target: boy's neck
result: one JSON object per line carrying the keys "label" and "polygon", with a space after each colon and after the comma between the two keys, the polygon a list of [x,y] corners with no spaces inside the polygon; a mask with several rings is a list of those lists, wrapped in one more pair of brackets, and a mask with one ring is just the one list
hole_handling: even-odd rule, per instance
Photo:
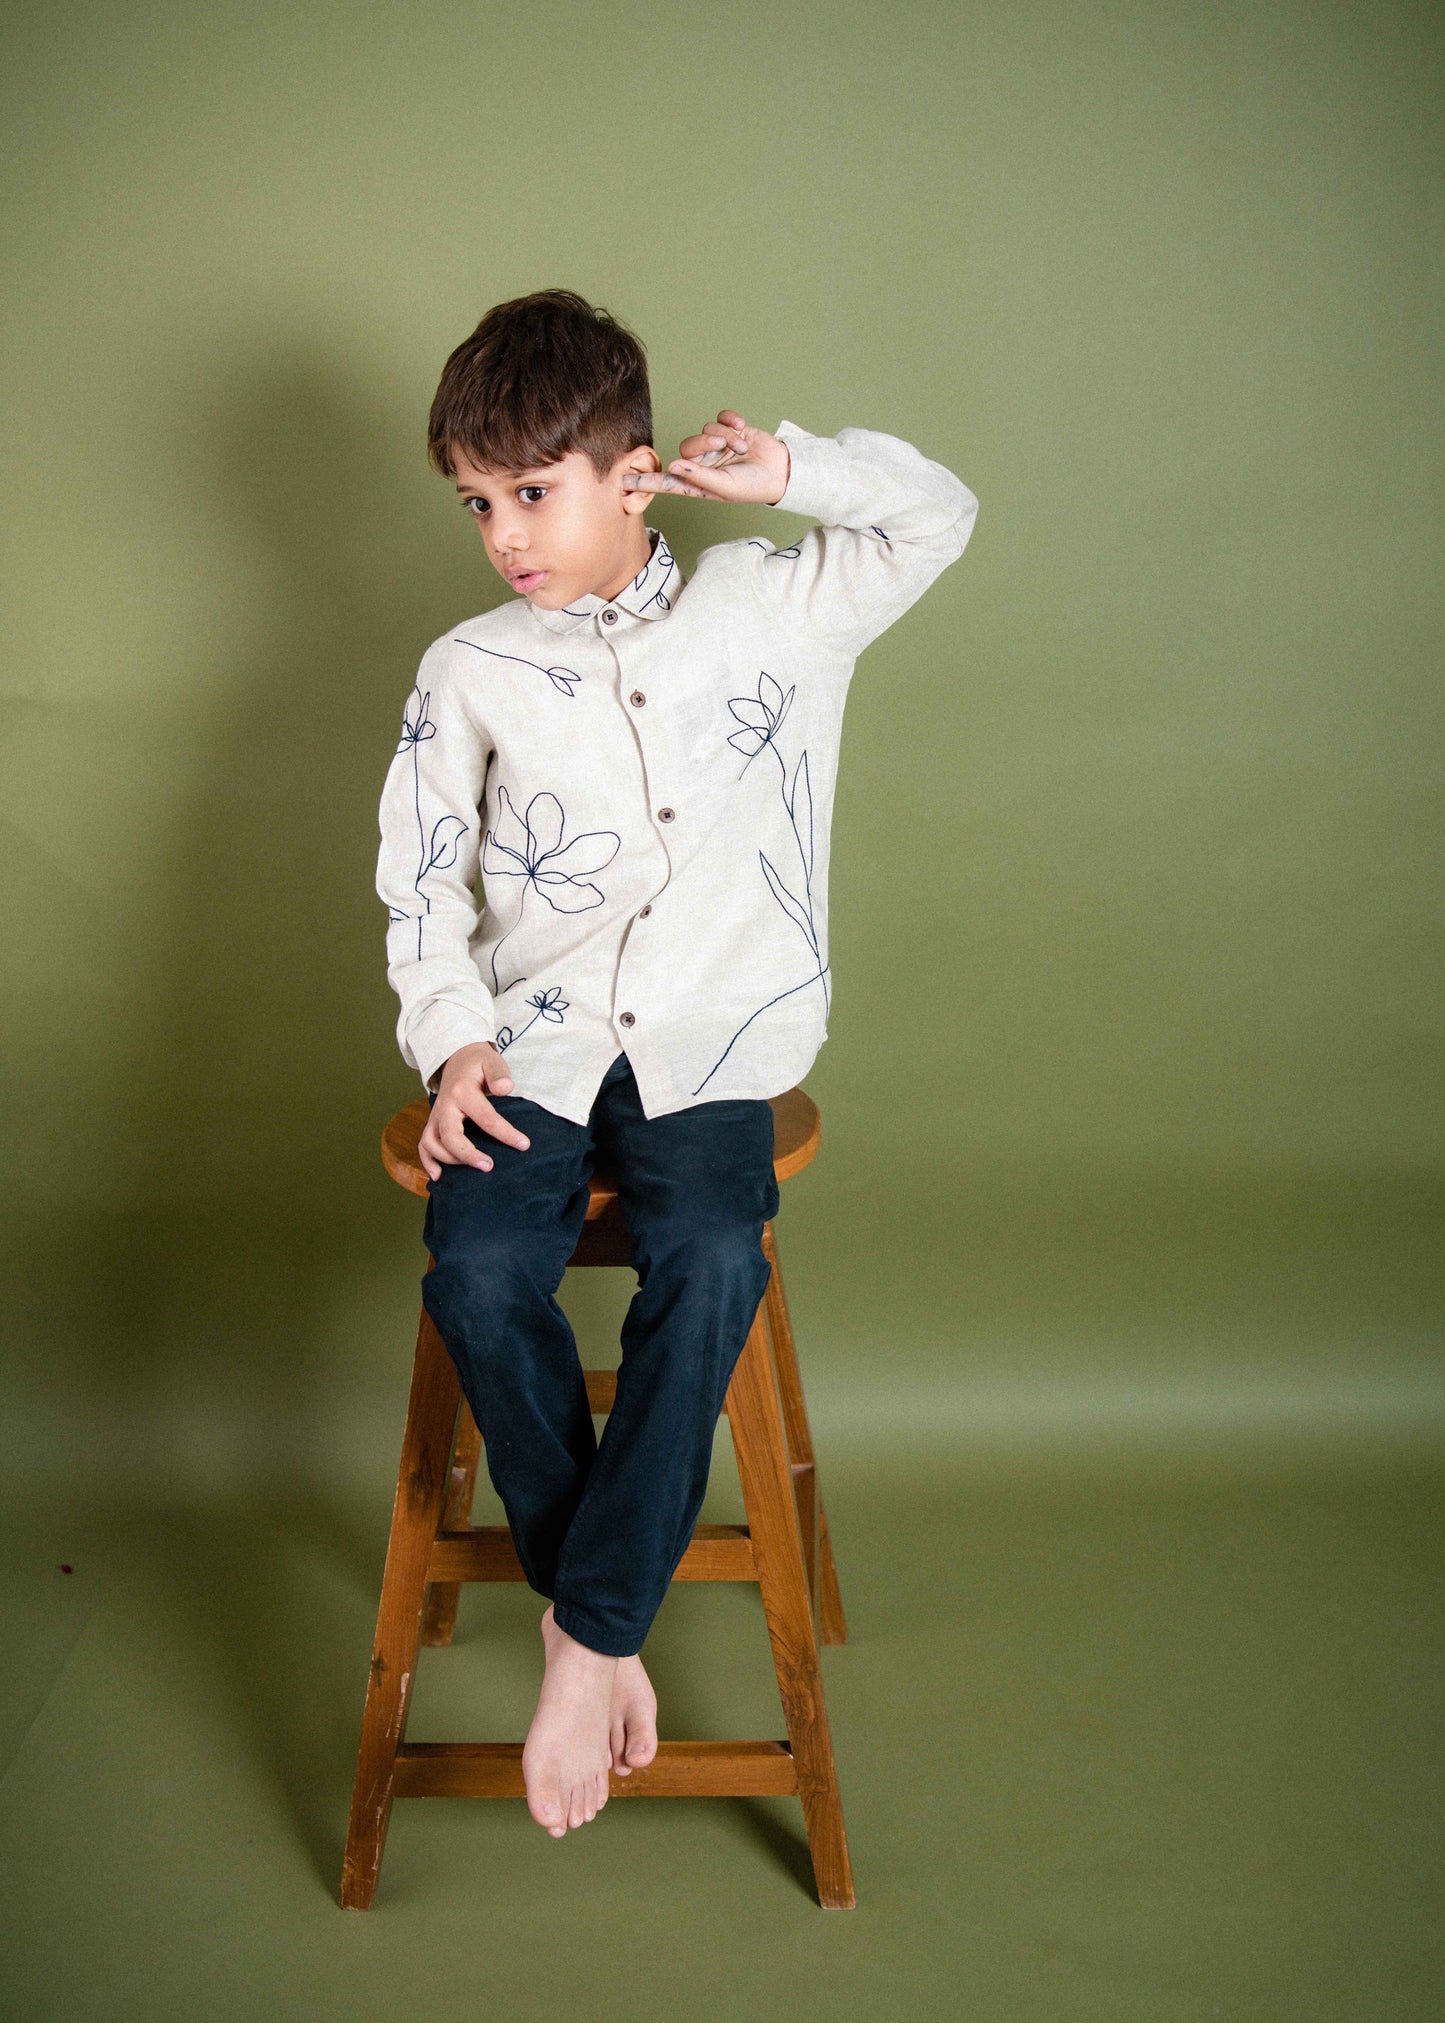
{"label": "boy's neck", "polygon": [[652,532],[639,520],[636,524],[636,537],[632,544],[634,558],[621,572],[610,579],[605,586],[597,585],[594,593],[605,602],[610,601],[633,581],[647,567],[654,551]]}

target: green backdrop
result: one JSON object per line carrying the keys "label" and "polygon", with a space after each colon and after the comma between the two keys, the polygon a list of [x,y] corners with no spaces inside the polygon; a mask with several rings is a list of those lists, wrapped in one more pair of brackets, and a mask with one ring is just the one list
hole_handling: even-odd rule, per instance
{"label": "green backdrop", "polygon": [[[1371,1538],[1385,1488],[1420,1484],[1362,1594],[1427,1561],[1445,1411],[1440,1355],[1440,25],[1430,6],[1098,4],[824,7],[436,4],[7,7],[5,11],[3,813],[6,1382],[10,1497],[21,1520],[14,1775],[34,1769],[17,2015],[258,2014],[284,1980],[272,1943],[157,1869],[142,1914],[93,1877],[87,1942],[58,1953],[89,1783],[57,1805],[64,1681],[182,1540],[259,1581],[235,1528],[298,1509],[359,1541],[328,1668],[295,1688],[326,1704],[326,1743],[266,1760],[285,1791],[325,1762],[289,1975],[346,1974],[327,1910],[415,1320],[422,1208],[385,1180],[376,1145],[385,1116],[420,1092],[397,1052],[374,875],[377,795],[421,650],[500,590],[423,441],[440,364],[493,301],[569,285],[628,320],[649,347],[660,453],[728,405],[760,424],[891,430],[957,470],[982,501],[967,554],[859,663],[850,698],[833,835],[833,1034],[806,1082],[825,1118],[822,1158],[787,1190],[778,1227],[818,1435],[862,1594],[887,1602],[899,1563],[865,1555],[931,1483],[939,1555],[1015,1533],[976,1485],[1048,1481],[1063,1539],[1083,1520],[1058,1483],[1349,1481],[1362,1500],[1335,1535]],[[1356,1905],[1355,1983],[1327,1975],[1295,1916],[1296,1966],[1231,1926],[1170,1937],[1139,1980],[1051,1979],[1072,1953],[1007,1954],[977,2013],[1004,2016],[1414,2013],[1426,1930],[1384,1936],[1343,1869],[1318,1877],[1312,1907]],[[989,1940],[933,1912],[915,1965],[920,2016]],[[681,556],[751,530],[757,514],[672,499],[653,512]],[[563,1290],[581,1336],[605,1361],[630,1288],[614,1273]],[[883,1998],[864,1970],[894,1928],[856,1924],[829,2014]],[[519,1808],[409,1817],[418,1863],[435,1835],[521,1834]],[[1391,1903],[1421,1884],[1424,1831],[1397,1814]],[[316,1611],[254,1620],[283,1675]],[[688,1863],[681,1811],[621,1807],[639,1851],[666,1828]],[[1393,1634],[1421,1656],[1439,1621],[1403,1591]],[[1189,1976],[1205,1953],[1238,1971],[1225,2009]],[[1409,1784],[1377,1763],[1336,1824]],[[885,1643],[872,1657],[886,1709],[904,1661]],[[871,1701],[852,1729],[859,1764],[877,1761]],[[1360,1683],[1355,1740],[1377,1731],[1382,1704]],[[747,1915],[770,1916],[779,1880],[765,1869]]]}

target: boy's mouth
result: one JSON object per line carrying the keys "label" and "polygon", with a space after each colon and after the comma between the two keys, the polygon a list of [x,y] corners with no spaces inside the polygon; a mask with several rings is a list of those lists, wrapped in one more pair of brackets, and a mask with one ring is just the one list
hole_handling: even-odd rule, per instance
{"label": "boy's mouth", "polygon": [[514,589],[524,594],[528,594],[537,589],[545,579],[548,572],[544,570],[532,570],[514,574],[508,571],[508,581]]}

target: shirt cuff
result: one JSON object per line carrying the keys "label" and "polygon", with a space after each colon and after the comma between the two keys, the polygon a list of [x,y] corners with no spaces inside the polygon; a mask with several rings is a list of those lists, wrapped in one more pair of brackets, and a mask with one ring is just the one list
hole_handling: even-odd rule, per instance
{"label": "shirt cuff", "polygon": [[430,1090],[433,1079],[453,1053],[463,1046],[482,1042],[495,1043],[496,1034],[495,1023],[482,1018],[475,1010],[442,999],[426,1008],[407,1033],[407,1048],[425,1086]]}
{"label": "shirt cuff", "polygon": [[783,494],[773,504],[773,509],[792,512],[813,518],[825,524],[836,524],[844,493],[839,481],[840,447],[837,442],[816,436],[789,420],[783,418],[773,432],[789,448],[790,474]]}

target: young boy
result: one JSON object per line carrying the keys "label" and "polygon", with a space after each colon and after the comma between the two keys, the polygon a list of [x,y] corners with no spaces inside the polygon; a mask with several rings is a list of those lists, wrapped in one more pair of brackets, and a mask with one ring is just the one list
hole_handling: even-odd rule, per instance
{"label": "young boy", "polygon": [[[429,417],[428,453],[476,523],[489,561],[517,596],[450,629],[425,652],[381,800],[377,891],[389,908],[388,977],[401,1002],[397,1042],[432,1100],[419,1151],[428,1177],[426,1307],[454,1359],[528,1583],[544,1597],[545,1676],[522,1758],[530,1812],[555,1838],[595,1817],[610,1787],[656,1754],[656,1701],[639,1654],[703,1504],[717,1417],[769,1275],[761,1230],[778,1209],[770,1099],[802,1079],[827,1036],[829,835],[843,708],[856,657],[964,551],[978,502],[958,477],[896,437],[855,427],[821,438],[784,419],[771,434],[729,408],[689,438],[665,473],[655,449],[645,350],[629,330],[570,291],[550,289],[496,306],[448,359]],[[583,1223],[596,1164],[615,1173],[639,1284],[624,1323],[615,1405],[597,1442],[573,1333],[555,1297]],[[645,512],[657,491],[803,513],[822,522],[786,548],[753,534],[703,549],[689,581]]]}

